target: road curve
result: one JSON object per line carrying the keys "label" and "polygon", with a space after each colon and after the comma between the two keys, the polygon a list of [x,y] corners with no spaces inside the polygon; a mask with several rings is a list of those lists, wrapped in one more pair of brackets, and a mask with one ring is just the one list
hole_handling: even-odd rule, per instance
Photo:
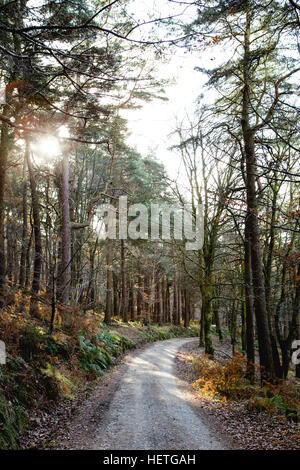
{"label": "road curve", "polygon": [[225,445],[216,438],[213,433],[195,412],[185,399],[184,394],[178,386],[174,371],[174,359],[179,348],[190,339],[174,339],[155,343],[133,358],[122,381],[121,385],[114,397],[107,413],[96,434],[94,449],[127,450],[197,450],[226,449]]}

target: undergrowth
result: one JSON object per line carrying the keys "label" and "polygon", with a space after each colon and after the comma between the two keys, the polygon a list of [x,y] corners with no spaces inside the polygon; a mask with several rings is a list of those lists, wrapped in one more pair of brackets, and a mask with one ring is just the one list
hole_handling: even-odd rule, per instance
{"label": "undergrowth", "polygon": [[102,325],[98,331],[89,338],[87,336],[85,332],[81,331],[79,334],[80,362],[81,368],[88,373],[94,372],[99,375],[103,375],[103,370],[107,369],[114,363],[116,358],[126,351],[126,349],[132,349],[135,347],[134,343],[124,336],[120,336],[109,330],[106,326]]}
{"label": "undergrowth", "polygon": [[236,353],[232,359],[220,363],[207,356],[193,360],[193,366],[195,374],[198,378],[192,385],[198,392],[202,396],[212,399],[224,401],[231,401],[246,400],[249,411],[275,413],[285,415],[287,419],[298,423],[300,419],[300,389],[299,385],[288,383],[282,380],[278,380],[275,382],[267,382],[262,385],[259,382],[254,385],[246,378],[246,358],[240,353]]}
{"label": "undergrowth", "polygon": [[[150,325],[146,327],[137,322],[125,324],[119,321],[108,327],[102,323],[104,315],[88,313],[83,314],[77,311],[55,324],[55,330],[53,336],[48,333],[48,320],[43,317],[38,319],[28,316],[25,311],[15,312],[3,311],[0,317],[0,339],[6,342],[7,360],[6,365],[0,365],[0,449],[17,449],[19,445],[19,436],[25,429],[29,430],[35,425],[33,417],[37,411],[49,413],[60,400],[72,400],[78,391],[86,389],[88,383],[100,376],[115,363],[116,359],[127,350],[133,349],[142,342],[150,342],[182,336],[197,336],[197,328],[184,329],[183,327]],[[122,333],[118,332],[118,327],[122,327]]]}
{"label": "undergrowth", "polygon": [[180,337],[194,337],[198,336],[198,331],[196,327],[191,327],[185,328],[180,325],[173,325],[167,326],[149,325],[149,326],[142,328],[138,332],[144,342],[154,342],[160,340],[165,340]]}

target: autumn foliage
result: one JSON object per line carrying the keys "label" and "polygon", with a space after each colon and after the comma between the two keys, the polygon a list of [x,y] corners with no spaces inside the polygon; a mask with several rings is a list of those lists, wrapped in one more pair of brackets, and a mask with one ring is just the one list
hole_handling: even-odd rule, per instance
{"label": "autumn foliage", "polygon": [[[197,378],[193,384],[194,389],[203,397],[216,400],[229,401],[246,400],[249,411],[255,411],[259,412],[266,411],[269,413],[280,413],[285,415],[287,419],[298,422],[299,418],[300,404],[300,386],[295,382],[287,382],[283,380],[271,381],[262,384],[252,385],[246,377],[247,371],[247,362],[245,357],[241,353],[237,352],[232,358],[221,363],[214,360],[207,356],[202,357],[194,360],[193,364],[194,372]],[[260,376],[259,366],[256,366],[256,376]]]}

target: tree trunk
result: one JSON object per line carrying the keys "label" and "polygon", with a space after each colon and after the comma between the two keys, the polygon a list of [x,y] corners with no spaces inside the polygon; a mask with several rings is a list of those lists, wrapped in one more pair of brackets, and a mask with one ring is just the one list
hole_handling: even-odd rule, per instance
{"label": "tree trunk", "polygon": [[106,288],[106,306],[104,322],[107,324],[111,323],[111,319],[113,311],[113,273],[112,269],[113,259],[112,254],[113,256],[112,249],[112,240],[108,239],[107,241],[106,254],[106,275],[107,279]]}
{"label": "tree trunk", "polygon": [[246,341],[247,363],[247,376],[249,380],[253,383],[255,374],[255,347],[254,324],[253,297],[252,285],[251,264],[251,256],[250,237],[248,223],[247,224],[248,219],[247,216],[245,222],[244,261],[244,271],[245,293],[246,321]]}
{"label": "tree trunk", "polygon": [[[7,164],[8,148],[8,124],[3,121],[1,125],[0,155],[0,306],[2,306],[6,303],[4,297],[6,267],[5,253],[4,232],[5,204],[4,197],[5,193],[6,177]],[[4,105],[2,115],[6,117],[9,115],[9,105]]]}
{"label": "tree trunk", "polygon": [[184,326],[186,329],[189,325],[190,317],[190,300],[188,291],[185,287],[184,294]]}
{"label": "tree trunk", "polygon": [[241,302],[241,339],[242,351],[245,352],[246,352],[247,348],[246,333],[246,318],[245,303],[243,302]]}
{"label": "tree trunk", "polygon": [[163,314],[162,306],[162,302],[161,287],[161,283],[158,276],[157,289],[157,323],[160,325],[162,325],[162,312]]}
{"label": "tree trunk", "polygon": [[69,164],[67,152],[64,152],[63,156],[62,169],[62,177],[61,200],[62,224],[62,253],[61,276],[61,287],[60,285],[61,294],[60,298],[63,305],[68,305],[70,296],[71,270],[71,239],[70,218],[69,195]]}
{"label": "tree trunk", "polygon": [[143,322],[146,326],[147,325],[150,323],[150,280],[148,275],[145,275],[144,280],[144,286],[145,300],[143,304],[144,305],[143,318]]}
{"label": "tree trunk", "polygon": [[90,252],[89,259],[90,263],[89,270],[89,281],[87,289],[86,294],[85,300],[86,308],[90,307],[95,308],[95,259],[96,252],[98,245],[98,237],[95,242],[93,247],[90,248]]}
{"label": "tree trunk", "polygon": [[137,320],[140,321],[141,319],[142,310],[143,294],[142,296],[143,288],[143,280],[140,263],[138,263],[137,283],[137,288],[138,286],[137,293]]}
{"label": "tree trunk", "polygon": [[256,161],[254,140],[255,132],[250,128],[251,86],[250,74],[251,64],[250,41],[250,31],[251,19],[250,12],[247,10],[246,28],[244,40],[244,63],[243,78],[244,82],[242,110],[242,128],[244,144],[244,150],[246,162],[246,174],[247,210],[246,221],[251,251],[251,259],[252,277],[254,297],[254,305],[258,336],[260,362],[262,369],[262,375],[274,376],[274,367],[271,340],[267,315],[264,286],[263,281],[263,271],[259,241],[258,218],[257,220],[258,213],[256,193]]}
{"label": "tree trunk", "polygon": [[182,303],[181,288],[179,283],[178,282],[177,289],[177,307],[178,311],[177,318],[177,325],[179,325],[181,324],[182,312]]}
{"label": "tree trunk", "polygon": [[176,281],[176,277],[174,274],[173,291],[173,310],[172,315],[173,323],[174,325],[178,325],[178,319],[179,315],[178,306],[178,290]]}
{"label": "tree trunk", "polygon": [[230,327],[231,336],[232,354],[234,355],[236,351],[236,338],[237,320],[236,301],[235,299],[232,303],[231,316],[231,329]]}
{"label": "tree trunk", "polygon": [[168,280],[167,278],[166,289],[166,313],[165,311],[166,318],[166,322],[170,323],[171,321],[170,312],[171,314],[170,303],[170,285]]}
{"label": "tree trunk", "polygon": [[214,356],[214,349],[212,345],[211,330],[212,317],[212,313],[211,290],[212,292],[211,280],[212,279],[208,278],[202,288],[202,303],[201,316],[203,316],[200,321],[203,321],[204,337],[205,354]]}
{"label": "tree trunk", "polygon": [[[296,288],[295,295],[293,303],[293,317],[295,321],[296,330],[295,335],[297,340],[300,340],[300,264],[298,264],[298,268],[296,271]],[[296,377],[300,379],[300,364],[296,364]]]}
{"label": "tree trunk", "polygon": [[124,322],[128,322],[127,294],[126,277],[126,271],[125,250],[125,244],[123,239],[120,240],[121,246],[121,283],[122,287],[121,288],[122,292],[121,303],[121,315]]}
{"label": "tree trunk", "polygon": [[223,336],[221,324],[220,320],[219,307],[218,302],[214,303],[213,311],[216,327],[216,331],[218,335],[220,343],[221,342],[223,341]]}
{"label": "tree trunk", "polygon": [[130,316],[130,321],[135,321],[135,303],[134,288],[132,280],[131,280],[129,284],[129,308],[128,308]]}
{"label": "tree trunk", "polygon": [[23,177],[24,181],[23,184],[23,188],[22,209],[23,221],[22,228],[21,251],[20,265],[19,278],[19,285],[20,289],[24,289],[25,279],[26,258],[27,236],[28,231],[27,226],[27,219],[28,215],[27,206],[27,185],[26,174],[25,170],[26,162],[24,158]]}
{"label": "tree trunk", "polygon": [[113,272],[113,309],[114,317],[119,318],[119,291],[117,275]]}
{"label": "tree trunk", "polygon": [[204,347],[205,343],[204,338],[204,315],[203,304],[202,289],[201,291],[201,305],[199,330],[199,347]]}
{"label": "tree trunk", "polygon": [[27,289],[29,284],[30,278],[31,265],[30,258],[30,254],[33,236],[33,227],[31,230],[29,239],[28,244],[26,250],[26,262],[25,277],[25,281],[24,288]]}
{"label": "tree trunk", "polygon": [[35,244],[34,261],[33,276],[31,290],[30,310],[30,314],[34,315],[38,315],[39,311],[37,297],[39,293],[40,285],[42,254],[41,235],[40,224],[39,207],[38,194],[37,194],[35,178],[31,162],[29,144],[28,140],[26,140],[26,158],[29,175],[32,202],[33,224],[34,238]]}

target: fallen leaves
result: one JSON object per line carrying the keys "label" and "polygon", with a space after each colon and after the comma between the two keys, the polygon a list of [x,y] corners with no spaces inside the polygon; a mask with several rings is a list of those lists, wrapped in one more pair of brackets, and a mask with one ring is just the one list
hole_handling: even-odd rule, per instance
{"label": "fallen leaves", "polygon": [[[212,426],[230,439],[237,448],[248,450],[296,450],[300,449],[300,427],[298,423],[287,422],[283,416],[279,415],[271,415],[266,412],[249,411],[248,406],[248,400],[234,401],[218,401],[205,397],[193,390],[191,385],[195,378],[193,374],[193,367],[190,359],[192,355],[198,357],[204,352],[195,344],[190,343],[182,348],[177,357],[177,369],[178,377],[185,381],[196,398],[197,404]],[[217,342],[214,346],[216,349],[216,356],[222,357],[226,352],[226,345],[220,346]],[[227,349],[230,351],[230,344]]]}

